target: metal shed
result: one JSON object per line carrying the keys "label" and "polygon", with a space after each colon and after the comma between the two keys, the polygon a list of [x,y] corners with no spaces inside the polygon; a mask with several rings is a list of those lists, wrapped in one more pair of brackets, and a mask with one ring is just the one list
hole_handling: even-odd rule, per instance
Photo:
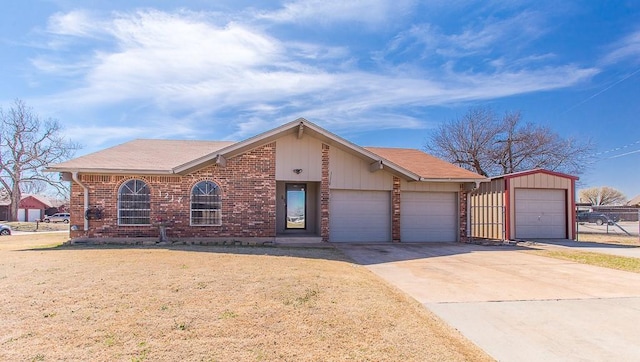
{"label": "metal shed", "polygon": [[535,169],[527,171],[503,175],[491,178],[489,182],[481,184],[478,189],[471,193],[469,206],[470,224],[469,232],[471,237],[475,238],[505,240],[526,239],[574,239],[575,233],[575,183],[578,177],[542,169]]}

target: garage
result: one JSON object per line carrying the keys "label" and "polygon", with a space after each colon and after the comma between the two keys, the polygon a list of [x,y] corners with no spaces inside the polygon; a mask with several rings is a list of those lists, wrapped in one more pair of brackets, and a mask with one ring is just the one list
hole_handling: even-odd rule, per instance
{"label": "garage", "polygon": [[27,222],[33,222],[37,220],[40,220],[41,218],[42,211],[39,209],[25,209],[21,208],[19,209],[18,210],[18,221]]}
{"label": "garage", "polygon": [[576,234],[575,221],[575,213],[568,211],[575,210],[575,183],[579,179],[575,176],[542,169],[535,169],[494,177],[488,182],[480,184],[478,188],[469,195],[470,201],[469,220],[471,237],[482,239],[504,239],[508,240],[565,238],[574,239]]}
{"label": "garage", "polygon": [[457,193],[453,192],[403,192],[401,195],[401,242],[453,242],[457,241]]}
{"label": "garage", "polygon": [[330,241],[335,242],[391,242],[391,203],[389,191],[336,190],[330,190]]}
{"label": "garage", "polygon": [[516,238],[566,238],[566,194],[565,190],[557,189],[515,189],[515,221],[516,229],[515,234]]}

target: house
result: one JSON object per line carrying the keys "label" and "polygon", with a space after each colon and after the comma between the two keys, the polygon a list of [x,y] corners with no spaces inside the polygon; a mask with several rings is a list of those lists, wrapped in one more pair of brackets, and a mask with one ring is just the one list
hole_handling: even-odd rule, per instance
{"label": "house", "polygon": [[302,118],[240,142],[160,140],[139,139],[48,167],[48,172],[60,172],[64,178],[71,181],[71,238],[122,238],[136,244],[136,237],[158,237],[160,227],[166,226],[169,239],[285,242],[292,240],[344,242],[393,242],[464,241],[467,235],[467,194],[486,178],[416,150],[360,147]]}
{"label": "house", "polygon": [[45,210],[52,208],[52,202],[47,198],[43,196],[32,194],[24,194],[21,198],[19,205],[18,212],[18,221],[24,221],[33,222],[42,219],[45,215]]}
{"label": "house", "polygon": [[[22,194],[18,209],[17,221],[27,221],[31,222],[41,220],[45,215],[57,212],[58,208],[55,207],[61,205],[60,201],[54,201],[45,196],[34,194]],[[11,200],[6,194],[0,197],[0,220],[9,220]]]}
{"label": "house", "polygon": [[628,201],[627,200],[626,206],[633,207],[640,207],[640,195],[638,195],[636,196]]}
{"label": "house", "polygon": [[470,196],[470,237],[477,238],[504,240],[527,239],[573,239],[575,235],[575,182],[579,179],[574,176],[542,169],[537,169],[503,175],[491,178],[490,182],[482,183]]}

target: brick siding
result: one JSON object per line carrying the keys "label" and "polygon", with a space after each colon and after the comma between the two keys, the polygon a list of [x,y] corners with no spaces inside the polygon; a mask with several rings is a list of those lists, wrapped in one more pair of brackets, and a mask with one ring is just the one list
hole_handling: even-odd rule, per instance
{"label": "brick siding", "polygon": [[401,185],[401,181],[399,177],[395,176],[393,178],[392,205],[392,242],[401,242],[401,193],[400,189]]}
{"label": "brick siding", "polygon": [[468,242],[467,229],[468,225],[467,224],[467,211],[468,193],[461,190],[458,194],[459,196],[459,242]]}
{"label": "brick siding", "polygon": [[[102,209],[102,220],[89,220],[89,230],[84,232],[84,190],[77,184],[72,181],[70,207],[71,216],[70,225],[77,225],[77,230],[72,230],[70,236],[74,238],[96,238],[159,237],[157,222],[167,223],[169,238],[262,237],[275,237],[276,225],[275,143],[270,143],[246,153],[229,159],[226,167],[208,166],[185,176],[169,176],[81,175],[81,181],[89,190],[89,206]],[[146,181],[151,193],[151,222],[155,225],[135,226],[119,226],[117,220],[117,196],[119,188],[126,181],[134,178]],[[222,226],[190,226],[190,193],[193,186],[201,180],[212,180],[221,188],[222,198]]]}

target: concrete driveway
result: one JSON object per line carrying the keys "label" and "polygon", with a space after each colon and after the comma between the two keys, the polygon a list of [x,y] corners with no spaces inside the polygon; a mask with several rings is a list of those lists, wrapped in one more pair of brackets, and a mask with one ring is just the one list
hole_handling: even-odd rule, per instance
{"label": "concrete driveway", "polygon": [[499,361],[575,361],[640,360],[640,274],[619,271],[527,254],[524,247],[499,246],[493,247],[462,244],[347,244],[336,246],[357,263],[365,266],[384,279],[409,294]]}

